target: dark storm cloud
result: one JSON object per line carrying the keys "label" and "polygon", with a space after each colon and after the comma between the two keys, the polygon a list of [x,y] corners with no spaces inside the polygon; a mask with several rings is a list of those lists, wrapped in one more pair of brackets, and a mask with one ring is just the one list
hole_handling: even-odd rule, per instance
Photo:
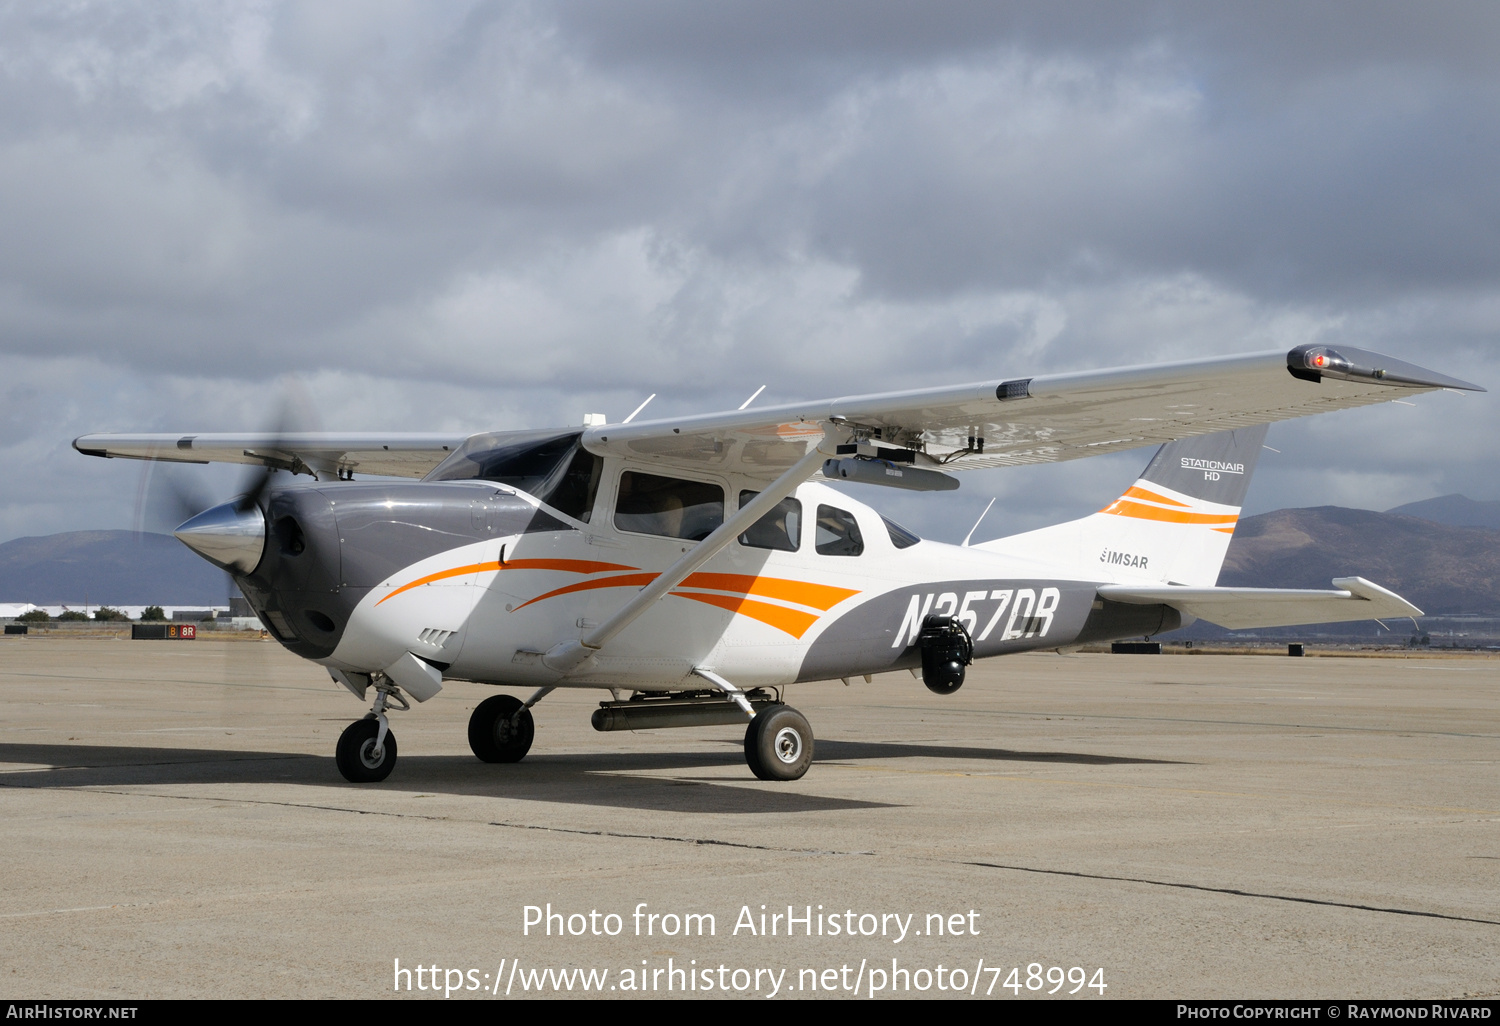
{"label": "dark storm cloud", "polygon": [[[621,416],[652,391],[659,415],[735,405],[763,381],[778,399],[1335,341],[1369,346],[1495,385],[1500,247],[1500,71],[1493,60],[1500,18],[1494,5],[994,3],[610,3],[284,4],[223,2],[0,7],[0,343],[11,370],[0,471],[29,485],[0,515],[0,535],[90,515],[65,438],[88,430],[259,428],[273,418],[279,376],[299,374],[332,427],[475,429],[577,421],[585,411]],[[1474,402],[1414,419],[1366,414],[1285,428],[1295,442],[1252,497],[1380,505],[1384,495],[1483,479],[1461,468],[1496,456],[1491,407]],[[1081,466],[973,479],[972,491],[1003,494],[1026,527],[1129,471]],[[1416,449],[1409,440],[1440,429],[1475,440],[1463,453]],[[1353,469],[1319,474],[1332,450]]]}
{"label": "dark storm cloud", "polygon": [[[862,266],[872,287],[898,294],[990,285],[1035,287],[1062,277],[1193,268],[1260,292],[1299,298],[1490,281],[1500,260],[1497,125],[1500,73],[1491,57],[1500,36],[1500,9],[1481,4],[1421,8],[1398,4],[1061,4],[773,3],[739,6],[668,2],[642,5],[563,4],[560,20],[603,65],[725,107],[802,111],[846,98],[853,107],[850,143],[835,166],[808,187],[784,191],[774,198],[814,245]],[[779,176],[766,184],[785,190],[796,179]]]}

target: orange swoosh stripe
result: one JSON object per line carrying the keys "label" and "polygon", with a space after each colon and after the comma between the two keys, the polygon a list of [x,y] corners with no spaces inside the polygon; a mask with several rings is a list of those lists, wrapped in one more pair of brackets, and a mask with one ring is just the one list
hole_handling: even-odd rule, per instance
{"label": "orange swoosh stripe", "polygon": [[765,623],[798,639],[817,621],[818,617],[812,614],[745,598],[727,596],[678,592],[674,591],[672,595],[710,604]]}
{"label": "orange swoosh stripe", "polygon": [[[756,594],[826,610],[859,591],[797,581],[744,575],[700,572],[689,575],[681,586],[732,592],[742,595]],[[656,573],[634,573],[572,584],[543,593],[517,607],[519,609],[544,600],[562,595],[606,588],[647,585],[657,577]]]}
{"label": "orange swoosh stripe", "polygon": [[843,600],[860,593],[855,590],[791,580],[733,574],[700,572],[689,575],[682,586],[775,598],[826,611]]}
{"label": "orange swoosh stripe", "polygon": [[591,590],[634,586],[643,587],[651,583],[659,574],[652,572],[618,575],[612,577],[580,582],[555,589],[537,596],[516,607],[516,611],[530,605],[557,596]]}
{"label": "orange swoosh stripe", "polygon": [[1164,509],[1128,501],[1122,498],[1100,512],[1140,519],[1174,523],[1210,525],[1215,524],[1233,524],[1237,522],[1237,514],[1220,515],[1216,514],[1203,514]]}
{"label": "orange swoosh stripe", "polygon": [[526,569],[552,570],[590,574],[608,571],[631,570],[636,568],[616,564],[583,560],[561,559],[520,559],[507,561],[503,564],[497,561],[487,561],[449,569],[424,576],[398,588],[379,600],[376,605],[413,588],[450,578],[495,570]]}
{"label": "orange swoosh stripe", "polygon": [[1210,529],[1219,532],[1233,535],[1234,531],[1234,527],[1216,527]]}
{"label": "orange swoosh stripe", "polygon": [[510,559],[503,564],[502,569],[531,569],[554,570],[586,574],[590,574],[613,571],[635,570],[637,567],[596,561],[568,559]]}
{"label": "orange swoosh stripe", "polygon": [[1190,508],[1187,504],[1181,503],[1138,486],[1133,486],[1124,493],[1123,498],[1138,498],[1162,504],[1183,508]]}
{"label": "orange swoosh stripe", "polygon": [[424,576],[408,583],[396,589],[377,601],[376,606],[408,590],[437,581],[459,576],[484,572],[491,570],[498,570],[501,566],[497,560],[472,564],[449,569]]}
{"label": "orange swoosh stripe", "polygon": [[[739,595],[720,596],[671,592],[675,596],[693,599],[749,616],[799,638],[818,619],[815,615],[741,597],[753,594],[793,602],[825,611],[847,598],[860,593],[856,590],[791,580],[734,574],[700,572],[689,575],[683,586],[733,592]],[[508,560],[503,566],[497,561],[488,561],[449,569],[424,576],[394,590],[380,602],[413,588],[462,575],[505,569],[539,569],[586,573],[629,571],[636,568],[616,564],[579,560]],[[518,606],[517,610],[554,597],[588,591],[622,587],[644,587],[660,576],[653,572],[637,572],[578,582],[545,592]]]}

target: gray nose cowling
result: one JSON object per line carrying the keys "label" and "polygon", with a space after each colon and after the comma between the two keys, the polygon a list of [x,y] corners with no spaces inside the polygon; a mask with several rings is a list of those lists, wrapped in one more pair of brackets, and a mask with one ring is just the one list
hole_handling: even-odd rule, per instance
{"label": "gray nose cowling", "polygon": [[242,509],[234,501],[208,509],[182,524],[174,531],[175,537],[209,561],[226,570],[243,574],[250,574],[263,558],[266,541],[266,521],[260,509],[254,505]]}

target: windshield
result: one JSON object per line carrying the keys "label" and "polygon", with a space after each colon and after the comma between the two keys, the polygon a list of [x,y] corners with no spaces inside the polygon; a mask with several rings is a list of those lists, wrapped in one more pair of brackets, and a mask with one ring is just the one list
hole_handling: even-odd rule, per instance
{"label": "windshield", "polygon": [[588,522],[602,469],[603,460],[582,448],[580,431],[567,432],[498,432],[474,435],[428,474],[425,481],[483,480],[506,485],[528,493],[575,519]]}

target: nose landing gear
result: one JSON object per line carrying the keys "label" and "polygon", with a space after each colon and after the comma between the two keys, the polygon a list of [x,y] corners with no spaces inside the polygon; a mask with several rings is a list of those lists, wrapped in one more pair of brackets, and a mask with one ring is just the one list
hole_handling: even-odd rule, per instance
{"label": "nose landing gear", "polygon": [[397,746],[394,734],[386,729],[384,739],[379,739],[380,725],[375,719],[361,719],[350,724],[341,735],[336,750],[336,761],[341,774],[351,783],[368,783],[381,781],[388,777],[396,762]]}
{"label": "nose landing gear", "polygon": [[378,691],[371,710],[364,718],[351,723],[343,732],[336,748],[336,762],[341,775],[352,783],[372,783],[387,779],[394,767],[397,756],[396,737],[390,730],[386,713],[388,706],[394,711],[406,711],[411,707],[398,688],[382,674],[371,674],[371,685]]}

